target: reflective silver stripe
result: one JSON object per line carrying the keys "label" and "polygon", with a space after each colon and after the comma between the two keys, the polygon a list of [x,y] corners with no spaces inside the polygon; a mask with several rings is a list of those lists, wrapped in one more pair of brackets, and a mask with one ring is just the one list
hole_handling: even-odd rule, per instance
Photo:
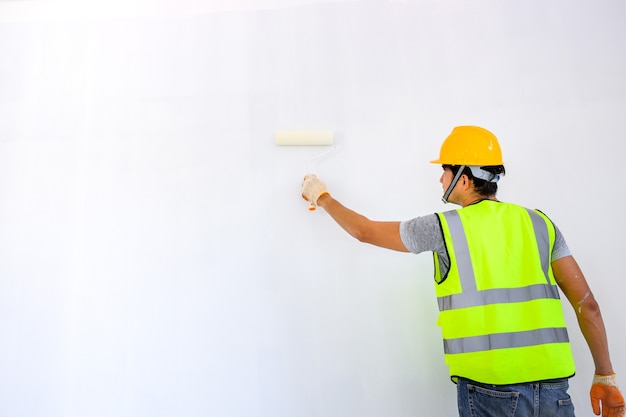
{"label": "reflective silver stripe", "polygon": [[549,275],[550,245],[548,229],[545,221],[538,213],[533,210],[527,209],[527,211],[532,221],[541,260],[541,265],[548,284],[550,284]]}
{"label": "reflective silver stripe", "polygon": [[444,350],[446,354],[454,354],[475,352],[498,349],[524,347],[552,343],[565,343],[569,342],[567,331],[565,328],[545,328],[536,330],[518,332],[504,333],[444,340]]}
{"label": "reflective silver stripe", "polygon": [[532,210],[528,210],[534,229],[541,260],[541,264],[547,284],[536,284],[531,286],[518,288],[502,288],[479,291],[477,290],[474,272],[471,262],[467,240],[458,211],[443,212],[447,222],[456,258],[457,267],[463,293],[438,297],[438,303],[440,311],[445,311],[460,308],[502,303],[523,302],[538,299],[559,299],[558,286],[550,284],[549,273],[550,245],[547,225],[541,216]]}
{"label": "reflective silver stripe", "polygon": [[437,299],[440,311],[444,311],[462,308],[493,304],[522,302],[539,299],[558,299],[559,297],[557,286],[542,284],[536,284],[530,286],[518,288],[499,288],[473,292],[472,294],[466,293],[440,297]]}
{"label": "reflective silver stripe", "polygon": [[447,211],[443,213],[446,218],[452,240],[452,246],[456,255],[457,269],[458,269],[463,291],[475,292],[477,291],[476,282],[469,252],[469,248],[464,230],[458,211]]}

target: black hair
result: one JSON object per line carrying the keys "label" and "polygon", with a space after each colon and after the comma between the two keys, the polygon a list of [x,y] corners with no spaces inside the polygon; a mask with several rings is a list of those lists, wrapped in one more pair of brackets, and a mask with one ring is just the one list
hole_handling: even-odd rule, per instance
{"label": "black hair", "polygon": [[[465,166],[462,174],[465,174],[473,183],[475,191],[480,195],[484,197],[488,197],[496,194],[498,189],[497,182],[491,182],[475,177],[469,167]],[[480,168],[495,175],[505,175],[505,169],[503,165],[499,165],[497,166],[481,166]],[[454,176],[456,175],[461,165],[453,165],[443,164],[443,169],[447,168],[451,170]]]}

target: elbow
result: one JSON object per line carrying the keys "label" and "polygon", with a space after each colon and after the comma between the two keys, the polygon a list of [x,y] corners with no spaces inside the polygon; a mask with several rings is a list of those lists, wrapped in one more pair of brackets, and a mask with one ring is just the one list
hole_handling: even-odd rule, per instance
{"label": "elbow", "polygon": [[352,236],[360,242],[364,243],[368,243],[370,242],[369,235],[366,230],[362,229],[363,228],[359,228],[352,231]]}
{"label": "elbow", "polygon": [[360,242],[365,243],[371,243],[373,234],[370,227],[368,227],[368,221],[361,221],[353,227],[351,231],[351,235]]}
{"label": "elbow", "polygon": [[590,291],[585,294],[582,300],[578,302],[575,309],[578,316],[583,316],[587,318],[591,318],[600,315],[600,308],[598,302]]}

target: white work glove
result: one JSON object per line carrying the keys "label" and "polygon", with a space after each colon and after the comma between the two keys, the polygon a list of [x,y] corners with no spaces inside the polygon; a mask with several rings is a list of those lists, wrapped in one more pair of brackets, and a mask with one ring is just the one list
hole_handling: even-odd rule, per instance
{"label": "white work glove", "polygon": [[320,180],[313,174],[307,174],[304,178],[302,185],[302,197],[309,202],[310,205],[309,210],[315,210],[319,197],[325,194],[328,194],[325,183]]}
{"label": "white work glove", "polygon": [[609,375],[599,375],[595,374],[593,379],[590,394],[592,406],[594,414],[599,415],[602,413],[602,417],[620,417],[624,416],[625,405],[623,396],[618,386],[615,378],[615,374]]}

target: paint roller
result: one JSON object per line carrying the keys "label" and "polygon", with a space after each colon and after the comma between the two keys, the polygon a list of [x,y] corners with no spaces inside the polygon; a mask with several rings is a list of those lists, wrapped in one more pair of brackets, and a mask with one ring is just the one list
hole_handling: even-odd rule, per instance
{"label": "paint roller", "polygon": [[[284,130],[282,131],[277,131],[275,135],[275,143],[279,146],[314,146],[318,147],[323,146],[332,146],[330,149],[313,158],[309,161],[308,172],[312,174],[314,163],[326,156],[336,148],[333,132],[329,131],[290,131]],[[309,202],[309,210],[314,211],[317,207],[311,202]]]}

